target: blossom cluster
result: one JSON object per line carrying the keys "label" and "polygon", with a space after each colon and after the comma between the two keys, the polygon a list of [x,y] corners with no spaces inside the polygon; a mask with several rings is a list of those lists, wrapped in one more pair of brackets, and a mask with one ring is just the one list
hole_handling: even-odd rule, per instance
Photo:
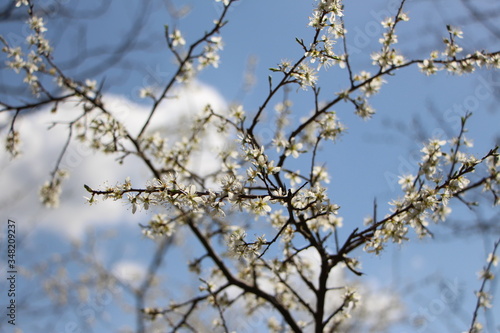
{"label": "blossom cluster", "polygon": [[445,70],[451,73],[459,75],[474,72],[478,68],[484,67],[500,69],[500,53],[497,52],[491,53],[484,51],[476,51],[473,53],[462,56],[463,48],[457,43],[457,39],[463,38],[463,32],[457,27],[447,26],[449,37],[443,38],[443,42],[446,48],[440,54],[445,58],[441,59],[439,57],[440,51],[431,51],[429,58],[420,61],[418,65],[421,71],[427,75],[435,74],[441,70]]}
{"label": "blossom cluster", "polygon": [[8,134],[6,139],[5,146],[6,151],[13,157],[14,157],[18,156],[21,152],[20,148],[21,142],[20,136],[19,132],[15,130],[11,130]]}
{"label": "blossom cluster", "polygon": [[53,176],[51,181],[47,181],[40,189],[39,193],[42,203],[46,206],[50,208],[57,208],[60,203],[60,196],[62,189],[61,190],[62,181],[69,176],[68,171],[64,170],[58,170]]}
{"label": "blossom cluster", "polygon": [[175,230],[175,220],[168,219],[168,216],[165,214],[155,214],[150,221],[148,225],[143,228],[143,234],[153,239],[157,236],[162,237],[171,237]]}
{"label": "blossom cluster", "polygon": [[7,56],[9,60],[6,61],[6,65],[17,73],[23,72],[24,76],[23,82],[29,86],[33,94],[38,96],[42,90],[39,80],[40,74],[45,74],[54,75],[55,73],[44,60],[48,58],[53,50],[48,39],[46,38],[45,34],[47,30],[46,23],[43,17],[35,15],[31,8],[27,0],[16,1],[16,7],[28,6],[28,10],[29,18],[26,23],[30,32],[27,36],[25,40],[27,46],[23,45],[10,45],[4,37],[0,36],[0,42],[4,45],[2,50]]}
{"label": "blossom cluster", "polygon": [[[216,22],[216,27],[212,33],[208,33],[200,40],[191,45],[193,46],[186,55],[181,55],[179,48],[186,46],[186,41],[180,29],[174,29],[173,32],[169,32],[169,27],[165,26],[167,41],[169,47],[176,57],[176,59],[180,64],[176,80],[185,83],[191,81],[196,75],[200,71],[209,66],[216,68],[218,68],[220,60],[219,52],[223,49],[223,45],[222,36],[213,34],[222,26],[222,22]],[[153,97],[152,92],[149,87],[145,87],[141,92],[141,97]],[[202,51],[197,54],[193,54],[194,48],[199,44],[203,45]],[[195,61],[197,61],[197,66],[195,66]]]}
{"label": "blossom cluster", "polygon": [[314,68],[305,63],[301,62],[297,64],[293,64],[287,60],[282,60],[277,68],[271,68],[272,71],[278,72],[282,72],[285,76],[291,78],[286,82],[293,82],[299,84],[300,87],[305,90],[309,87],[314,87],[318,79],[317,72]]}
{"label": "blossom cluster", "polygon": [[316,7],[313,11],[313,15],[309,19],[309,26],[314,28],[320,30],[326,27],[335,28],[338,23],[338,18],[343,16],[343,6],[341,0],[318,0]]}
{"label": "blossom cluster", "polygon": [[[476,166],[485,161],[491,161],[497,159],[498,155],[496,151],[491,151],[481,159],[477,159],[474,155],[457,154],[457,147],[465,142],[469,144],[467,139],[461,137],[450,140],[454,145],[449,152],[444,152],[441,147],[448,143],[443,140],[432,139],[421,149],[422,155],[419,171],[417,175],[407,174],[400,177],[399,183],[404,193],[404,197],[390,202],[393,207],[392,212],[378,223],[383,227],[375,230],[372,238],[366,244],[365,249],[370,252],[380,253],[388,241],[399,243],[409,239],[408,233],[412,228],[420,238],[429,235],[429,220],[435,222],[444,221],[451,212],[449,200],[459,195],[467,190],[470,183],[469,173],[474,172]],[[489,169],[489,173],[482,181],[486,190],[490,190],[497,201],[498,195],[498,180],[499,164]],[[494,190],[490,184],[497,184]],[[452,168],[446,172],[445,167]]]}
{"label": "blossom cluster", "polygon": [[492,271],[494,266],[498,266],[498,257],[496,254],[498,247],[500,244],[500,239],[494,244],[493,251],[489,253],[486,261],[486,266],[477,274],[482,281],[481,286],[479,290],[475,292],[477,299],[476,306],[473,314],[473,318],[468,332],[478,332],[478,333],[483,331],[483,325],[479,322],[477,320],[478,311],[481,309],[485,310],[492,307],[492,301],[493,297],[491,293],[486,290],[487,283],[491,283],[494,278],[495,280],[495,275]]}
{"label": "blossom cluster", "polygon": [[399,66],[403,65],[405,63],[405,59],[403,55],[399,54],[398,51],[393,48],[393,45],[398,42],[398,38],[395,32],[395,28],[397,23],[401,21],[408,21],[409,19],[408,15],[400,12],[396,17],[396,21],[391,17],[386,18],[385,20],[381,22],[382,26],[386,28],[386,32],[383,33],[383,37],[378,40],[382,46],[382,51],[374,53],[371,56],[374,65],[378,65],[382,71],[387,69],[387,68]]}
{"label": "blossom cluster", "polygon": [[259,236],[255,242],[249,243],[245,241],[246,234],[241,228],[237,228],[227,236],[227,245],[229,254],[234,256],[246,258],[251,258],[260,255],[260,251],[262,247],[266,242],[265,236]]}

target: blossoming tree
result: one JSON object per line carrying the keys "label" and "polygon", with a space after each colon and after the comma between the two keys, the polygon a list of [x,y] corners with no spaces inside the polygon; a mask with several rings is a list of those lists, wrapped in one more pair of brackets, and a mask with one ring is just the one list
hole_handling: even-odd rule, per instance
{"label": "blossoming tree", "polygon": [[[116,117],[117,111],[107,105],[103,91],[104,83],[89,79],[81,82],[67,75],[53,55],[53,46],[46,36],[46,18],[37,14],[37,1],[17,0],[15,6],[28,12],[30,33],[25,44],[14,44],[0,36],[8,68],[23,76],[36,102],[22,103],[0,100],[0,112],[12,114],[5,138],[5,149],[13,157],[19,155],[22,135],[16,128],[16,117],[36,107],[47,106],[56,113],[61,104],[76,101],[82,111],[65,125],[69,128],[68,138],[47,181],[40,189],[41,200],[48,207],[57,207],[67,173],[60,163],[69,145],[78,140],[100,153],[114,155],[120,163],[127,163],[132,156],[141,160],[150,173],[150,182],[136,185],[128,178],[115,185],[81,183],[91,209],[102,200],[126,201],[133,213],[139,210],[164,211],[153,214],[149,222],[141,226],[141,231],[164,247],[179,234],[203,249],[191,258],[188,267],[201,280],[200,287],[181,300],[157,299],[149,304],[145,295],[154,278],[155,270],[144,285],[138,306],[138,331],[145,331],[153,325],[163,331],[199,331],[199,321],[207,314],[219,331],[230,332],[238,327],[228,316],[231,310],[245,308],[246,316],[259,311],[268,311],[266,326],[271,332],[340,332],[355,328],[351,318],[366,318],[362,311],[385,311],[363,308],[363,286],[339,277],[339,269],[355,276],[363,274],[354,251],[361,249],[374,255],[383,255],[388,243],[402,244],[415,235],[420,238],[431,237],[434,225],[446,220],[451,211],[450,202],[457,200],[468,206],[467,193],[484,190],[495,205],[499,203],[500,161],[496,147],[491,147],[478,157],[466,152],[471,142],[465,135],[470,112],[463,115],[460,129],[451,140],[431,138],[423,144],[417,172],[400,176],[401,195],[390,202],[392,208],[383,214],[374,207],[373,214],[363,222],[343,226],[342,209],[328,193],[329,175],[327,166],[319,162],[322,147],[337,143],[347,130],[335,109],[344,102],[350,105],[355,114],[368,121],[376,114],[369,99],[382,90],[387,78],[408,67],[417,67],[425,76],[446,72],[455,75],[465,75],[479,68],[494,70],[500,68],[500,51],[482,50],[465,54],[459,42],[463,37],[460,28],[448,26],[441,49],[421,58],[409,59],[397,49],[397,28],[410,19],[402,0],[393,15],[384,19],[379,51],[371,54],[371,68],[358,68],[351,62],[344,18],[352,14],[345,10],[341,0],[316,0],[309,19],[310,37],[296,40],[301,56],[292,60],[284,60],[270,70],[267,95],[263,97],[258,108],[250,111],[242,104],[231,105],[227,110],[217,110],[208,104],[199,114],[183,124],[177,142],[168,141],[163,132],[154,130],[154,119],[177,86],[189,84],[206,67],[218,67],[226,24],[236,0],[222,0],[219,18],[198,39],[188,40],[179,29],[165,26],[165,44],[176,61],[176,70],[161,90],[144,87],[139,93],[149,104],[149,114],[134,132]],[[479,309],[489,306],[490,296],[484,288],[493,277],[492,266],[497,264],[496,244],[481,276],[483,283],[477,294],[477,307],[471,310],[470,332],[480,332],[481,326],[477,319]],[[214,158],[217,168],[208,172],[199,168],[199,156],[205,149],[211,133],[220,133],[226,139]],[[311,112],[297,122],[292,110],[293,89],[308,91],[314,101]],[[344,71],[343,87],[337,91],[321,85],[319,78],[330,67]],[[277,116],[273,125],[265,119],[274,105]],[[271,138],[259,134],[261,127],[273,130]],[[302,170],[295,170],[298,160]]]}

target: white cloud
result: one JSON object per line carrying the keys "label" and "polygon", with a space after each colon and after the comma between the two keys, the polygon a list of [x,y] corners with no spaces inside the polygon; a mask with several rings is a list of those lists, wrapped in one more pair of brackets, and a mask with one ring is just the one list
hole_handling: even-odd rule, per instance
{"label": "white cloud", "polygon": [[134,287],[138,287],[142,282],[142,281],[146,275],[147,268],[142,265],[136,262],[130,261],[120,261],[113,266],[112,271],[113,275],[117,277],[120,281],[128,284]]}
{"label": "white cloud", "polygon": [[[384,331],[386,327],[399,321],[404,316],[404,309],[400,295],[390,290],[378,287],[375,283],[363,283],[355,278],[343,264],[339,264],[330,271],[327,282],[327,286],[330,290],[326,296],[325,313],[329,314],[337,310],[342,303],[345,291],[344,287],[352,288],[360,297],[360,301],[353,310],[352,318],[358,318],[354,320],[347,320],[340,327],[345,331],[368,331],[367,328],[372,328],[376,331]],[[300,260],[303,272],[317,289],[322,262],[318,252],[312,247],[297,254],[296,260]],[[293,287],[308,304],[316,304],[316,296],[295,270],[290,273],[289,285]],[[271,294],[275,292],[277,284],[270,280],[271,275],[258,278],[259,287]],[[309,317],[303,313],[297,313],[296,319],[307,321]],[[313,329],[310,325],[305,331],[310,333]],[[245,323],[239,325],[249,325]]]}
{"label": "white cloud", "polygon": [[[54,120],[67,121],[72,119],[81,111],[81,106],[68,102],[60,104],[56,114],[51,114],[49,109],[40,110],[36,113],[21,115],[16,122],[16,128],[20,131],[23,144],[21,147],[23,155],[11,161],[5,152],[0,157],[0,182],[2,186],[0,197],[0,207],[8,214],[8,218],[16,220],[18,227],[25,230],[35,231],[39,228],[52,231],[76,239],[80,238],[88,227],[97,227],[121,224],[136,225],[140,222],[144,223],[145,212],[133,215],[122,202],[100,202],[90,207],[82,197],[87,194],[83,187],[83,183],[96,188],[107,180],[111,185],[122,181],[129,176],[134,183],[141,187],[151,175],[140,160],[134,157],[128,157],[123,165],[116,163],[116,155],[104,156],[73,140],[62,161],[61,165],[70,171],[70,178],[64,182],[60,206],[56,209],[49,209],[42,207],[38,194],[41,185],[48,179],[68,135],[68,126],[59,125],[47,130]],[[186,126],[188,117],[202,111],[208,102],[216,111],[223,112],[226,108],[226,103],[216,90],[199,82],[190,86],[181,88],[175,92],[180,97],[169,99],[161,104],[151,122],[151,129],[156,129],[174,139],[168,132]],[[148,115],[149,108],[130,101],[123,97],[109,95],[104,97],[105,106],[122,121],[132,134],[137,134]],[[201,164],[208,172],[216,162],[210,150],[224,142],[222,138],[210,134],[206,141],[206,150],[200,154]],[[5,113],[0,115],[0,128],[4,128],[1,134],[4,141],[10,118]]]}

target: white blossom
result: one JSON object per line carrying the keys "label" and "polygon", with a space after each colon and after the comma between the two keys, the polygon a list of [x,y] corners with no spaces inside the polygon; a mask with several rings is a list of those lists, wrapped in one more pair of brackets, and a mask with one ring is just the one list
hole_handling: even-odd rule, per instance
{"label": "white blossom", "polygon": [[170,37],[172,44],[172,46],[176,47],[177,46],[182,46],[186,44],[186,42],[182,35],[180,30],[176,29],[175,29],[173,33],[168,36]]}

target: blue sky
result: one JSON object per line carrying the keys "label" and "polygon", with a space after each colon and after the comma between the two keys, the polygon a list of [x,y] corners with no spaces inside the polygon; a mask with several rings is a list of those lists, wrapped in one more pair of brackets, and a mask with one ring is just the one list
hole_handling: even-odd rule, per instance
{"label": "blue sky", "polygon": [[[482,71],[463,77],[451,77],[446,72],[428,78],[415,68],[406,68],[388,79],[380,94],[370,99],[377,112],[372,120],[364,121],[355,116],[351,105],[340,105],[336,112],[349,130],[338,143],[326,145],[318,158],[326,163],[332,176],[329,192],[341,208],[345,233],[362,224],[363,218],[371,214],[376,198],[381,217],[387,212],[389,200],[401,195],[393,177],[403,173],[416,171],[415,160],[422,143],[415,138],[418,129],[414,119],[420,119],[422,129],[431,136],[449,131],[458,133],[457,118],[466,109],[474,113],[468,125],[468,136],[475,141],[474,154],[483,155],[498,141],[500,113],[495,109],[500,81],[498,74]],[[36,200],[37,190],[50,173],[64,130],[47,137],[48,152],[41,152],[40,142],[31,135],[25,138],[27,153],[12,166],[3,155],[1,183],[12,191],[1,200],[7,208],[5,216],[18,221],[26,235],[19,261],[28,265],[55,253],[67,251],[70,239],[84,239],[85,227],[116,232],[114,237],[97,245],[96,256],[112,269],[123,263],[143,264],[144,252],[152,249],[151,242],[142,238],[137,225],[147,221],[147,213],[132,214],[123,203],[109,202],[90,207],[83,203],[83,183],[101,184],[106,180],[113,183],[128,175],[139,183],[149,176],[134,162],[114,170],[111,158],[95,158],[91,153],[74,148],[76,162],[59,211],[49,211],[39,206]],[[466,330],[474,304],[473,291],[480,287],[475,273],[483,267],[497,235],[444,237],[448,230],[436,227],[436,241],[414,239],[400,247],[392,245],[381,258],[359,253],[368,282],[381,289],[394,287],[393,282],[398,282],[401,292],[410,288],[406,301],[410,315],[430,310],[424,331],[406,321],[396,332],[437,332]],[[223,31],[224,48],[219,69],[206,69],[198,78],[200,91],[191,93],[197,105],[209,100],[221,109],[233,102],[241,102],[251,115],[266,96],[268,75],[274,75],[268,69],[275,66],[283,59],[295,59],[303,54],[295,38],[309,39],[313,32],[307,25],[312,6],[311,1],[273,1],[255,0],[236,2],[228,17],[229,23]],[[141,26],[140,43],[117,66],[92,77],[99,80],[105,79],[104,90],[116,105],[126,109],[128,114],[139,115],[148,104],[138,99],[138,91],[145,85],[162,85],[174,71],[172,56],[167,52],[163,32],[163,24],[179,28],[188,42],[198,38],[208,28],[222,7],[213,1],[171,1],[178,9],[188,5],[192,10],[182,19],[174,20],[167,13],[165,2],[152,0]],[[115,2],[99,15],[57,22],[48,18],[50,32],[61,36],[56,45],[55,60],[84,58],[84,45],[99,50],[98,55],[76,67],[69,66],[69,72],[83,80],[82,73],[104,57],[102,51],[123,41],[133,33],[131,26],[143,6],[131,1],[126,4]],[[424,58],[433,50],[441,47],[440,40],[446,33],[446,24],[465,24],[463,45],[466,50],[488,47],[490,51],[498,50],[500,43],[480,26],[463,19],[465,11],[460,5],[445,5],[448,1],[409,1],[407,8],[411,21],[400,25],[398,47],[410,58]],[[393,14],[395,1],[358,1],[346,3],[345,19],[350,38],[354,71],[376,70],[371,64],[370,53],[379,49],[378,39],[383,30],[377,20],[387,13]],[[336,69],[321,72],[322,98],[326,100],[348,84],[346,72]],[[296,120],[310,112],[313,98],[311,91],[291,90]],[[133,318],[123,319],[116,300],[103,307],[110,313],[110,324],[133,325]],[[254,59],[255,86],[246,93],[240,93],[249,59]],[[0,32],[14,39],[21,36],[18,23],[1,23]],[[63,332],[66,324],[79,314],[69,310],[69,316],[54,322],[56,332]],[[64,1],[69,7],[77,5],[79,9],[98,8],[99,1],[76,2]],[[438,281],[446,286],[457,286],[456,298],[446,299]],[[471,219],[475,216],[457,205],[456,219]],[[43,135],[44,127],[25,124],[27,131]],[[178,114],[185,112],[186,105],[172,102],[169,106]],[[17,81],[3,69],[0,73],[1,83]],[[38,113],[33,120],[40,126],[50,119]],[[181,250],[168,265],[182,263],[184,254]],[[445,115],[443,122],[433,120],[431,110]],[[499,212],[486,207],[481,213],[489,217]],[[26,314],[20,326],[29,329],[28,317],[33,314]],[[489,318],[500,318],[500,310],[493,308]],[[453,309],[454,301],[462,301],[463,309]],[[105,326],[97,326],[96,332],[109,331]],[[78,274],[78,268],[70,268],[69,275]],[[23,287],[21,292],[32,293],[31,289]],[[266,118],[271,121],[274,114],[270,111]],[[439,277],[426,283],[428,276]],[[45,9],[51,2],[41,1]]]}

